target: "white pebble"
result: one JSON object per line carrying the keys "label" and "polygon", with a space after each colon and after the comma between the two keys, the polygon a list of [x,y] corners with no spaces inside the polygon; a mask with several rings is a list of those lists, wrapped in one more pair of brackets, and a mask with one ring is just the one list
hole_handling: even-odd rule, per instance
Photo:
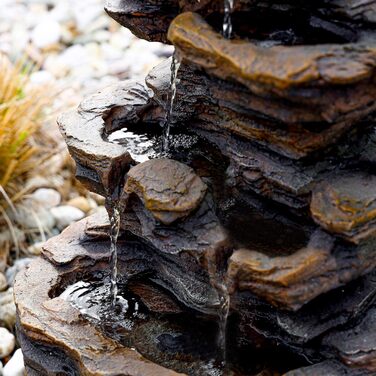
{"label": "white pebble", "polygon": [[72,206],[67,205],[63,205],[63,206],[56,207],[51,209],[51,213],[54,217],[56,221],[57,227],[61,230],[62,230],[71,224],[78,221],[83,218],[85,217],[85,213],[79,209]]}
{"label": "white pebble", "polygon": [[61,27],[59,23],[52,19],[47,18],[39,23],[34,29],[31,35],[31,40],[35,46],[41,49],[46,48],[55,44],[58,43],[61,37]]}
{"label": "white pebble", "polygon": [[15,346],[15,338],[13,334],[9,332],[6,328],[1,328],[0,326],[0,357],[1,359],[6,357],[10,355],[13,351]]}
{"label": "white pebble", "polygon": [[18,349],[10,360],[5,366],[3,370],[3,376],[23,376],[25,371],[24,361],[23,356],[21,349]]}
{"label": "white pebble", "polygon": [[31,196],[31,198],[36,201],[43,205],[46,208],[51,208],[59,205],[61,201],[61,196],[59,192],[53,189],[49,188],[38,188]]}
{"label": "white pebble", "polygon": [[39,86],[46,85],[54,83],[55,79],[53,75],[49,72],[45,70],[42,70],[34,72],[30,75],[30,81],[32,85]]}
{"label": "white pebble", "polygon": [[13,293],[13,289],[9,288],[7,291],[0,293],[0,324],[8,327],[12,327],[15,323],[16,319],[16,308],[14,302]]}

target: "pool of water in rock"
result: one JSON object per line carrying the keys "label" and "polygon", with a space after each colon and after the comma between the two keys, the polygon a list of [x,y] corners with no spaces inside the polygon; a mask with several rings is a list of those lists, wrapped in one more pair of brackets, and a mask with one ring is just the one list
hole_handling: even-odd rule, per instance
{"label": "pool of water in rock", "polygon": [[[131,290],[142,290],[144,294],[149,295],[157,291],[155,287],[147,283],[136,284],[131,282],[128,286],[123,282],[118,283],[118,295],[115,311],[111,306],[109,277],[97,272],[67,287],[61,296],[79,310],[84,317],[102,330],[107,335],[127,347],[136,349],[148,359],[169,368],[192,375],[202,375],[215,376],[224,375],[221,363],[217,356],[218,352],[216,346],[217,325],[215,320],[203,317],[197,313],[175,306],[155,308],[155,303],[145,302],[143,298]],[[162,312],[153,312],[149,305]],[[160,297],[163,302],[162,291]],[[149,296],[151,300],[157,298]]]}
{"label": "pool of water in rock", "polygon": [[[167,368],[192,376],[223,376],[230,375],[234,376],[257,375],[265,371],[265,364],[260,361],[260,354],[241,348],[232,349],[229,353],[225,367],[221,359],[221,352],[217,345],[218,325],[216,318],[207,316],[183,306],[164,290],[147,280],[119,282],[117,303],[115,311],[111,305],[109,276],[98,272],[86,276],[80,280],[68,286],[60,296],[71,303],[74,307],[80,311],[82,316],[96,326],[107,336],[117,341],[126,347],[135,349],[148,359]],[[279,375],[283,373],[265,373],[265,375]],[[273,363],[274,359],[268,362]]]}
{"label": "pool of water in rock", "polygon": [[141,163],[151,159],[163,157],[170,157],[185,150],[189,150],[197,144],[198,140],[197,136],[189,134],[178,134],[172,127],[169,139],[169,150],[165,151],[162,151],[163,136],[163,131],[160,127],[147,124],[138,124],[136,125],[131,125],[115,131],[106,136],[106,140],[113,143],[121,145],[127,150],[136,162]]}

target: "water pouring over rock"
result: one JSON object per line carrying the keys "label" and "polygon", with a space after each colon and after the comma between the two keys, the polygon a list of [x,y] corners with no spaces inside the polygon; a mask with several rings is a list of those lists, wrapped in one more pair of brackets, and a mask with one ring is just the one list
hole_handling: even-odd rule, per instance
{"label": "water pouring over rock", "polygon": [[162,125],[163,129],[162,152],[168,152],[169,148],[169,143],[170,131],[175,99],[176,93],[177,77],[180,64],[179,58],[177,53],[175,52],[172,57],[171,68],[171,72],[170,87],[168,95],[168,99],[167,103],[166,114],[164,121]]}
{"label": "water pouring over rock", "polygon": [[235,0],[225,0],[224,3],[224,12],[223,31],[223,36],[228,39],[231,38],[232,34],[232,27],[233,29],[231,16],[233,9]]}
{"label": "water pouring over rock", "polygon": [[[375,231],[376,95],[375,9],[372,2],[298,3],[288,1],[276,2],[231,1],[197,0],[131,0],[127,2],[112,0],[105,9],[115,19],[143,39],[172,43],[180,60],[168,59],[150,72],[144,82],[131,80],[114,85],[84,100],[77,110],[60,116],[58,122],[77,167],[77,177],[88,189],[103,195],[117,191],[118,213],[108,204],[109,215],[99,214],[86,218],[46,243],[42,258],[33,262],[17,279],[14,287],[18,314],[18,334],[29,375],[145,376],[296,375],[370,376],[376,373],[376,284]],[[117,254],[117,269],[108,267]],[[116,313],[111,306],[111,297],[116,296]]]}

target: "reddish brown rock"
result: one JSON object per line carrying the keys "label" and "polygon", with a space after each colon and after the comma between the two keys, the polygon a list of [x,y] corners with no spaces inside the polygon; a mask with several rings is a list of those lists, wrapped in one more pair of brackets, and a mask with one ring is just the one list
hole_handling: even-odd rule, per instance
{"label": "reddish brown rock", "polygon": [[[106,141],[109,133],[129,125],[155,126],[163,117],[169,90],[169,61],[149,74],[147,83],[154,94],[139,83],[121,84],[84,101],[77,112],[62,117],[60,122],[71,152],[77,162],[78,174],[88,187],[102,194],[121,192],[121,230],[118,244],[119,280],[127,279],[130,289],[160,321],[140,324],[134,334],[137,349],[151,361],[112,340],[92,326],[57,296],[64,287],[85,272],[105,270],[109,259],[108,218],[104,216],[83,220],[46,244],[43,255],[48,261],[40,261],[16,283],[20,338],[30,374],[103,374],[103,368],[109,374],[177,374],[154,363],[182,372],[200,375],[207,365],[201,358],[213,353],[213,319],[218,313],[220,293],[211,286],[222,287],[225,274],[231,291],[228,337],[230,353],[237,356],[255,344],[270,354],[276,350],[299,357],[302,368],[286,375],[309,375],[322,374],[367,376],[375,372],[375,244],[374,169],[376,158],[374,121],[376,105],[375,1],[359,3],[355,0],[322,1],[319,5],[304,1],[260,2],[237,0],[232,15],[234,30],[232,39],[225,39],[219,34],[223,19],[223,2],[211,0],[146,0],[110,0],[107,5],[107,12],[142,38],[166,41],[166,31],[183,61],[178,76],[177,94],[172,119],[177,132],[193,133],[200,147],[197,159],[192,151],[171,151],[171,159],[156,159],[137,165],[125,148]],[[197,311],[198,320],[182,334],[179,326],[167,324],[166,315],[180,320],[188,312]],[[299,366],[288,357],[279,374]],[[314,226],[308,207],[311,202],[311,215],[322,228]],[[258,371],[275,367],[262,364]],[[54,354],[48,367],[47,353]],[[201,14],[185,13],[178,15],[182,11],[196,11]]]}
{"label": "reddish brown rock", "polygon": [[[197,310],[212,313],[216,309],[218,297],[216,291],[212,288],[208,273],[207,260],[211,257],[213,252],[225,257],[228,244],[226,235],[213,211],[212,204],[207,198],[195,214],[184,221],[168,227],[157,225],[153,219],[140,202],[131,203],[132,212],[123,213],[121,235],[118,242],[118,256],[123,262],[120,267],[119,274],[131,276],[141,274],[155,274],[154,279],[162,286],[173,292],[184,304]],[[70,264],[80,264],[84,259],[93,262],[108,261],[110,257],[109,230],[108,216],[99,214],[87,218],[71,226],[60,235],[47,242],[42,251],[43,256],[49,260],[53,265],[64,267]]]}
{"label": "reddish brown rock", "polygon": [[112,194],[121,183],[124,175],[131,165],[135,163],[130,155],[123,146],[105,141],[106,132],[111,132],[126,124],[135,124],[141,120],[146,110],[150,108],[150,92],[140,83],[133,81],[126,81],[110,87],[95,94],[82,102],[78,110],[63,114],[58,119],[58,124],[68,146],[70,152],[76,162],[76,176],[88,189],[104,195]]}
{"label": "reddish brown rock", "polygon": [[[226,40],[209,26],[199,15],[187,12],[178,16],[173,22],[169,30],[169,38],[178,50],[184,61],[197,65],[204,69],[210,74],[225,79],[229,79],[244,85],[253,93],[263,96],[278,96],[296,103],[313,103],[317,109],[327,114],[327,118],[332,122],[336,119],[332,114],[337,113],[337,118],[351,112],[360,111],[362,117],[374,111],[374,81],[376,66],[376,50],[371,40],[356,44],[304,46],[280,46],[268,48],[264,48],[248,42]],[[352,97],[350,101],[345,103],[340,93],[334,94],[342,85],[352,85],[357,92],[357,85],[365,83],[369,86],[369,95]],[[328,95],[334,99],[328,103]]]}
{"label": "reddish brown rock", "polygon": [[[354,27],[366,29],[376,21],[376,13],[373,1],[360,3],[355,0],[322,1],[319,7],[315,3],[300,1],[285,1],[278,3],[268,0],[261,2],[246,0],[237,0],[234,4],[234,32],[236,36],[248,33],[250,39],[253,33],[258,34],[251,25],[264,27],[264,32],[272,42],[278,39],[275,34],[285,32],[290,38],[284,39],[290,42],[291,34],[302,43],[301,38],[307,43],[313,39],[316,43],[323,39],[323,35],[328,38],[340,41],[355,39],[361,33]],[[224,10],[224,3],[216,0],[168,0],[162,4],[157,0],[133,0],[129,1],[119,0],[108,0],[105,8],[111,17],[124,26],[128,28],[136,35],[141,38],[152,41],[167,42],[167,32],[171,22],[181,12],[192,11],[200,13],[203,17],[214,18],[216,26],[220,29]],[[284,30],[286,23],[292,19],[299,19],[304,26],[303,31],[299,23],[289,25],[290,29]]]}
{"label": "reddish brown rock", "polygon": [[124,190],[128,196],[133,193],[139,197],[145,206],[145,208],[151,212],[155,218],[165,224],[170,224],[179,218],[184,218],[197,208],[205,195],[207,187],[191,168],[181,163],[168,159],[154,159],[138,165],[134,167],[128,172],[126,184]]}
{"label": "reddish brown rock", "polygon": [[[27,270],[18,275],[15,285],[15,292],[19,324],[22,328],[22,332],[28,341],[45,346],[62,351],[74,366],[74,371],[81,375],[93,376],[104,375],[146,375],[165,375],[171,376],[179,374],[151,362],[142,357],[137,351],[122,346],[104,335],[86,320],[81,317],[78,311],[67,302],[60,298],[50,298],[51,292],[60,285],[60,281],[69,270],[59,271],[51,264],[45,260],[39,259],[33,262]],[[43,372],[38,375],[50,374],[48,369]],[[26,359],[31,355],[26,354]]]}
{"label": "reddish brown rock", "polygon": [[[335,110],[333,106],[327,109],[332,113],[327,113],[321,108],[314,109],[315,103],[294,102],[270,96],[264,98],[253,93],[241,84],[226,81],[211,77],[199,70],[188,66],[182,63],[178,76],[177,92],[173,120],[176,126],[187,121],[192,128],[198,127],[214,132],[226,132],[254,142],[268,149],[293,159],[299,159],[313,154],[319,150],[325,149],[337,141],[352,128],[357,127],[366,128],[366,124],[357,123],[358,119],[367,114],[370,109],[366,106],[365,111],[351,111],[343,116]],[[155,94],[154,98],[162,107],[166,107],[165,102],[169,88],[170,62],[165,61],[151,71],[146,80],[147,84]],[[343,109],[353,96],[359,98],[367,91],[366,87],[359,87],[359,93],[355,94],[347,87],[334,93],[321,93],[332,103],[336,101],[344,101],[339,107]],[[372,93],[365,102],[373,101],[371,107],[375,106]]]}
{"label": "reddish brown rock", "polygon": [[359,172],[346,171],[330,178],[317,185],[313,191],[311,205],[311,213],[316,222],[329,231],[344,237],[351,242],[358,243],[368,238],[376,236],[376,176]]}
{"label": "reddish brown rock", "polygon": [[[312,236],[307,246],[289,255],[275,257],[248,249],[236,250],[229,259],[228,276],[228,282],[233,290],[249,290],[279,308],[296,311],[316,297],[337,287],[344,285],[352,280],[373,270],[376,266],[373,243],[364,244],[355,248],[345,245],[336,245],[335,239],[318,229]],[[278,254],[278,248],[274,251]]]}

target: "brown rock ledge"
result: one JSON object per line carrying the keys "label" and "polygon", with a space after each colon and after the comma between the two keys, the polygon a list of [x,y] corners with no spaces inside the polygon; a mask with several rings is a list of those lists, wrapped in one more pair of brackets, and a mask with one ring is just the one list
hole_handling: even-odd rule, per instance
{"label": "brown rock ledge", "polygon": [[311,213],[316,222],[329,231],[344,237],[348,240],[357,244],[363,240],[373,237],[374,238],[376,234],[376,176],[359,172],[346,171],[333,176],[317,185],[313,191],[311,205]]}
{"label": "brown rock ledge", "polygon": [[[55,287],[59,286],[61,278],[67,273],[71,273],[74,271],[65,269],[60,271],[46,260],[37,259],[27,269],[19,274],[15,283],[15,294],[19,324],[22,328],[24,336],[35,344],[50,347],[64,352],[67,358],[72,360],[77,373],[84,376],[98,376],[102,375],[111,376],[125,375],[130,376],[173,376],[182,375],[151,362],[142,357],[137,351],[122,346],[116,342],[106,337],[80,316],[79,312],[68,303],[60,298],[51,299],[49,296]],[[45,370],[47,375],[49,370]],[[27,361],[28,354],[25,357]]]}
{"label": "brown rock ledge", "polygon": [[58,119],[58,124],[72,156],[76,162],[76,176],[88,189],[104,195],[112,194],[121,183],[125,173],[134,162],[131,156],[123,146],[105,141],[106,132],[113,131],[126,124],[134,124],[140,121],[150,106],[150,97],[151,93],[143,84],[136,81],[129,80],[109,87],[93,95],[82,102],[77,111],[72,111],[61,115]]}
{"label": "brown rock ledge", "polygon": [[228,282],[233,290],[249,290],[279,308],[296,311],[316,297],[337,287],[342,286],[360,276],[368,273],[376,267],[376,259],[374,255],[374,243],[370,241],[357,247],[352,247],[346,244],[338,244],[334,238],[320,230],[316,230],[312,235],[306,247],[299,250],[290,255],[272,257],[265,254],[247,249],[236,250],[229,259],[228,276]]}

